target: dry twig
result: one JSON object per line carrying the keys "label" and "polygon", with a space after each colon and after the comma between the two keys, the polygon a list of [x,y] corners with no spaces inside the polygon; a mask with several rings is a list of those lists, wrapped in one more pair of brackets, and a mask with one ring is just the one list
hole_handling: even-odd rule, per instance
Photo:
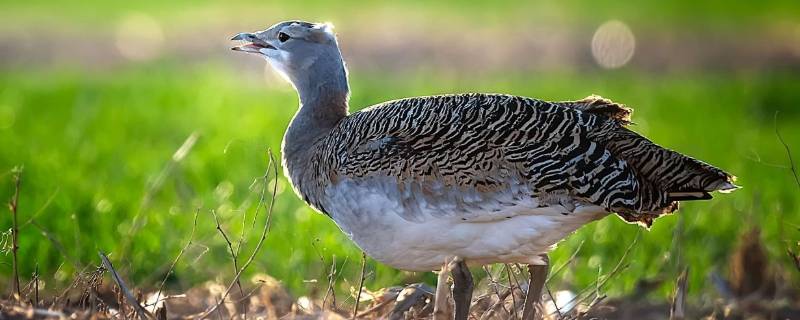
{"label": "dry twig", "polygon": [[670,320],[680,320],[685,319],[686,315],[685,307],[686,306],[687,282],[689,268],[687,266],[681,273],[678,278],[676,287],[675,292],[670,310]]}
{"label": "dry twig", "polygon": [[587,294],[593,285],[594,287],[595,301],[599,295],[599,290],[620,271],[628,267],[623,264],[629,254],[638,242],[642,231],[640,229],[630,244],[626,249],[613,269],[603,277],[599,276],[586,288],[582,290],[572,299],[563,305],[571,305],[574,303],[576,305],[585,301],[593,295]]}
{"label": "dry twig", "polygon": [[366,260],[366,253],[362,251],[362,261],[360,274],[359,287],[357,295],[355,299],[355,303],[352,315],[352,319],[356,319],[358,312],[359,304],[361,296],[363,290],[363,286],[365,278]]}
{"label": "dry twig", "polygon": [[798,176],[798,172],[796,167],[794,163],[790,148],[781,135],[777,125],[777,121],[778,111],[775,114],[775,132],[778,139],[784,148],[787,154],[790,164],[790,168],[797,185],[800,189],[800,177]]}
{"label": "dry twig", "polygon": [[[233,264],[234,269],[234,275],[239,269],[238,262],[238,258],[237,251],[234,250],[232,243],[222,227],[219,220],[215,210],[210,210],[215,220],[216,228],[222,236],[225,241],[226,241]],[[235,282],[239,290],[241,296],[244,296],[244,292],[241,283],[240,279],[236,279]]]}
{"label": "dry twig", "polygon": [[336,273],[336,257],[337,256],[333,255],[330,269],[327,275],[328,282],[328,286],[326,290],[326,293],[323,299],[322,307],[324,310],[329,296],[332,295],[332,302],[331,309],[336,309],[336,298],[334,290],[334,285]]}
{"label": "dry twig", "polygon": [[267,168],[267,172],[264,176],[266,185],[266,180],[271,169],[273,170],[275,182],[273,188],[267,213],[267,217],[260,237],[253,251],[248,259],[235,275],[234,279],[228,287],[219,301],[195,318],[204,319],[217,310],[222,305],[232,289],[248,266],[254,261],[255,257],[262,247],[270,229],[272,214],[276,197],[278,181],[278,168],[271,150],[268,150],[269,162]]}
{"label": "dry twig", "polygon": [[13,171],[13,176],[15,189],[13,197],[8,205],[12,216],[12,230],[11,234],[12,240],[12,257],[13,279],[13,288],[16,295],[16,299],[21,299],[20,282],[19,278],[18,251],[19,248],[18,237],[19,230],[18,225],[18,202],[21,182],[22,168],[15,168]]}
{"label": "dry twig", "polygon": [[546,281],[548,283],[566,267],[574,261],[578,254],[580,252],[585,241],[581,241],[577,247],[573,252],[566,262],[561,265],[551,272],[550,272]]}
{"label": "dry twig", "polygon": [[140,305],[138,301],[130,291],[121,277],[116,271],[107,256],[102,252],[98,252],[98,256],[99,255],[106,269],[110,271],[114,280],[118,286],[122,291],[128,301],[135,309],[141,320],[145,320],[152,319],[155,317],[153,315]]}
{"label": "dry twig", "polygon": [[32,279],[33,277],[34,285],[34,300],[32,305],[37,308],[39,304],[39,266],[38,261],[35,266],[35,270]]}
{"label": "dry twig", "polygon": [[397,301],[393,298],[396,298],[397,295],[399,295],[399,290],[396,295],[392,298],[387,298],[382,301],[369,309],[366,310],[358,314],[356,318],[363,318],[379,310],[380,310],[387,305],[391,303]]}
{"label": "dry twig", "polygon": [[198,217],[200,209],[198,208],[195,212],[193,221],[193,225],[190,234],[189,239],[186,244],[182,247],[177,256],[172,262],[169,268],[164,277],[159,285],[155,300],[157,304],[160,299],[163,288],[169,276],[173,271],[177,263],[183,255],[189,246],[192,244],[197,224]]}
{"label": "dry twig", "polygon": [[491,310],[496,307],[501,308],[508,314],[509,313],[505,306],[505,300],[511,291],[510,289],[501,294],[499,288],[502,284],[498,281],[487,267],[488,266],[483,266],[484,271],[485,271],[490,282],[490,287],[497,297],[498,301],[484,313],[481,318],[488,316],[496,311]]}
{"label": "dry twig", "polygon": [[510,313],[506,310],[504,305],[507,298],[512,292],[512,289],[508,288],[502,293],[497,293],[498,301],[488,308],[486,310],[480,318],[482,320],[492,319],[495,315],[498,310],[503,309],[506,313]]}
{"label": "dry twig", "polygon": [[544,287],[547,292],[548,295],[552,304],[553,304],[557,318],[555,319],[562,319],[563,317],[562,311],[560,307],[559,307],[555,297],[553,295],[548,285],[545,283]]}
{"label": "dry twig", "polygon": [[36,218],[48,208],[52,203],[54,201],[60,190],[60,188],[56,188],[54,192],[50,195],[43,205],[37,211],[37,212],[30,216],[30,217],[26,222],[21,224],[20,227],[22,228],[33,222],[35,222],[34,219]]}
{"label": "dry twig", "polygon": [[61,255],[64,260],[69,262],[74,268],[76,270],[83,269],[79,266],[78,259],[68,255],[66,249],[60,241],[48,230],[41,225],[36,221],[36,220],[32,219],[28,222],[41,232],[40,233],[51,242],[51,243]]}
{"label": "dry twig", "polygon": [[[511,293],[512,301],[512,311],[511,309],[512,318],[516,320],[517,318],[517,304],[515,295],[513,291],[514,291],[514,285],[512,282],[512,277],[513,271],[509,264],[505,263],[507,264],[504,264],[505,267],[508,280]],[[520,285],[518,281],[516,281],[516,277],[515,276],[516,287],[520,289]]]}

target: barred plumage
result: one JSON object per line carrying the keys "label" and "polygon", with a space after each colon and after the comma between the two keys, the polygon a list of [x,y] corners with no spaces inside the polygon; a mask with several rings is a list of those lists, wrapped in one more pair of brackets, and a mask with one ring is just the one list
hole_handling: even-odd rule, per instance
{"label": "barred plumage", "polygon": [[717,168],[659,146],[625,127],[631,123],[631,109],[594,95],[578,101],[550,102],[503,94],[465,94],[409,98],[383,103],[349,115],[347,74],[336,39],[328,25],[288,21],[257,33],[242,33],[233,38],[249,42],[234,49],[262,55],[291,81],[299,94],[301,106],[287,130],[282,147],[284,169],[297,193],[315,208],[329,215],[349,237],[372,257],[397,268],[412,270],[437,270],[445,260],[457,256],[474,265],[501,262],[536,264],[545,263],[540,255],[581,226],[614,212],[627,221],[649,226],[657,216],[677,210],[678,201],[710,198],[709,192],[734,190],[733,177]]}
{"label": "barred plumage", "polygon": [[[308,176],[297,179],[314,185],[299,189],[315,207],[325,211],[324,188],[341,178],[362,179],[373,176],[393,177],[400,187],[424,190],[428,184],[442,182],[444,187],[488,196],[514,189],[516,197],[530,197],[554,194],[567,196],[596,205],[619,214],[628,221],[641,222],[649,226],[653,218],[677,209],[676,199],[670,194],[699,192],[703,195],[716,190],[734,188],[731,176],[714,167],[660,147],[623,126],[629,122],[630,110],[608,100],[595,96],[575,102],[549,102],[514,96],[491,94],[466,94],[412,98],[387,102],[353,114],[344,119],[325,137],[312,146],[312,159]],[[437,194],[421,192],[419,196],[435,202]]]}

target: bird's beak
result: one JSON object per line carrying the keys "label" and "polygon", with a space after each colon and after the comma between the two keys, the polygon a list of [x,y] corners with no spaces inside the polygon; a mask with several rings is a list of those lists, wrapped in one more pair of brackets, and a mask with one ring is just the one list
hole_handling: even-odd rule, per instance
{"label": "bird's beak", "polygon": [[252,33],[240,33],[230,39],[233,41],[244,41],[245,43],[241,45],[230,48],[235,51],[239,51],[251,53],[258,53],[263,54],[262,49],[276,50],[276,48],[265,41],[259,38],[256,34]]}

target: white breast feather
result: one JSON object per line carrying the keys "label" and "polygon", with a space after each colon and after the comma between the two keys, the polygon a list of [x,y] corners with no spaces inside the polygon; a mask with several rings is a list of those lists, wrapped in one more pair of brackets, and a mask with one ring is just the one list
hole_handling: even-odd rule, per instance
{"label": "white breast feather", "polygon": [[600,206],[578,203],[574,206],[558,204],[542,207],[539,198],[530,196],[510,202],[511,195],[495,194],[494,198],[468,191],[462,203],[447,200],[457,199],[458,195],[446,195],[434,202],[419,194],[419,189],[398,187],[393,178],[383,177],[357,181],[344,179],[326,189],[324,204],[339,227],[360,247],[377,260],[400,269],[422,271],[438,269],[446,259],[458,256],[473,264],[484,264],[504,262],[534,264],[541,263],[537,255],[546,252],[559,241],[584,224],[604,216],[608,213]]}

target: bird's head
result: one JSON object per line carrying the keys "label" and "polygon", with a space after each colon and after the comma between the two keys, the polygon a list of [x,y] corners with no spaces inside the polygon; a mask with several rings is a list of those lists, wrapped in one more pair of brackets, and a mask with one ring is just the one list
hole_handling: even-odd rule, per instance
{"label": "bird's head", "polygon": [[232,48],[232,50],[255,54],[264,57],[270,64],[274,68],[285,76],[296,85],[309,77],[325,77],[331,72],[336,72],[339,67],[343,68],[343,63],[332,25],[325,23],[312,23],[300,21],[285,21],[274,25],[263,31],[239,33],[230,40],[245,42],[240,45]]}

